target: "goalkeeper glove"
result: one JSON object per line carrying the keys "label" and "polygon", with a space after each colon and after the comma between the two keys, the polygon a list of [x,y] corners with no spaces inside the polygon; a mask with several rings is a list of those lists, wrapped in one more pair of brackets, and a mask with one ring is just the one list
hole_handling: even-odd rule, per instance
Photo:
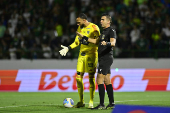
{"label": "goalkeeper glove", "polygon": [[82,39],[78,38],[81,44],[88,45],[90,43],[88,42],[84,39]]}
{"label": "goalkeeper glove", "polygon": [[59,52],[61,56],[66,56],[66,55],[69,50],[69,48],[65,46],[61,45],[62,48],[64,48],[59,51]]}
{"label": "goalkeeper glove", "polygon": [[82,39],[88,41],[88,37],[84,36],[83,35]]}

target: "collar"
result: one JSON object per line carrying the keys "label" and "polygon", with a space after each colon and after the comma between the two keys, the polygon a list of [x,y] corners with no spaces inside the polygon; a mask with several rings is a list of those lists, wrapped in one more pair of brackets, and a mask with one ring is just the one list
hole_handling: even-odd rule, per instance
{"label": "collar", "polygon": [[112,27],[108,27],[102,30],[104,30],[105,31],[111,28]]}

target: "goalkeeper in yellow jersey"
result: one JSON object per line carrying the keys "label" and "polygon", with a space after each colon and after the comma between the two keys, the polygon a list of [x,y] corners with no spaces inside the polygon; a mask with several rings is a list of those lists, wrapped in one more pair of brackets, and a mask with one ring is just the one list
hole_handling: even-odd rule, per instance
{"label": "goalkeeper in yellow jersey", "polygon": [[[66,56],[66,55],[69,50],[74,48],[80,45],[79,55],[77,63],[77,74],[76,78],[78,90],[80,101],[73,107],[80,108],[78,107],[83,107],[85,106],[84,102],[84,98],[83,94],[84,94],[83,76],[86,71],[89,75],[89,80],[90,86],[89,90],[90,94],[90,99],[88,108],[93,108],[93,102],[95,90],[95,74],[97,65],[98,57],[98,45],[90,43],[84,40],[80,39],[78,35],[77,35],[74,42],[70,45],[68,47],[61,45],[62,49],[59,51],[62,56]],[[77,32],[79,32],[83,34],[84,36],[89,37],[96,38],[100,36],[100,31],[98,26],[92,23],[87,21],[87,17],[84,13],[80,13],[76,20],[78,27]]]}

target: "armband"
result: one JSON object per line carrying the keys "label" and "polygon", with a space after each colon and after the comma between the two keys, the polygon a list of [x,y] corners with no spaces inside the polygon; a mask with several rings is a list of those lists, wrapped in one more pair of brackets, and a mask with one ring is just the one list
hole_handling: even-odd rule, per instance
{"label": "armband", "polygon": [[111,42],[107,42],[106,44],[109,48],[111,46]]}
{"label": "armband", "polygon": [[88,41],[88,37],[84,36],[81,38],[84,39],[87,41]]}

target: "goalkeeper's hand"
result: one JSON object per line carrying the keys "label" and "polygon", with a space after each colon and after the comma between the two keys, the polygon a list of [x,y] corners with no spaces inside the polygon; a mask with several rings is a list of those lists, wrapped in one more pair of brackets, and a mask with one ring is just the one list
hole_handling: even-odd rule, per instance
{"label": "goalkeeper's hand", "polygon": [[83,36],[83,35],[77,31],[76,30],[76,34],[80,37],[81,40]]}
{"label": "goalkeeper's hand", "polygon": [[61,45],[62,48],[64,48],[59,51],[59,52],[61,56],[66,56],[66,55],[69,50],[69,48],[65,46]]}
{"label": "goalkeeper's hand", "polygon": [[76,31],[76,32],[80,39],[87,41],[88,41],[88,37],[84,36],[80,33]]}

